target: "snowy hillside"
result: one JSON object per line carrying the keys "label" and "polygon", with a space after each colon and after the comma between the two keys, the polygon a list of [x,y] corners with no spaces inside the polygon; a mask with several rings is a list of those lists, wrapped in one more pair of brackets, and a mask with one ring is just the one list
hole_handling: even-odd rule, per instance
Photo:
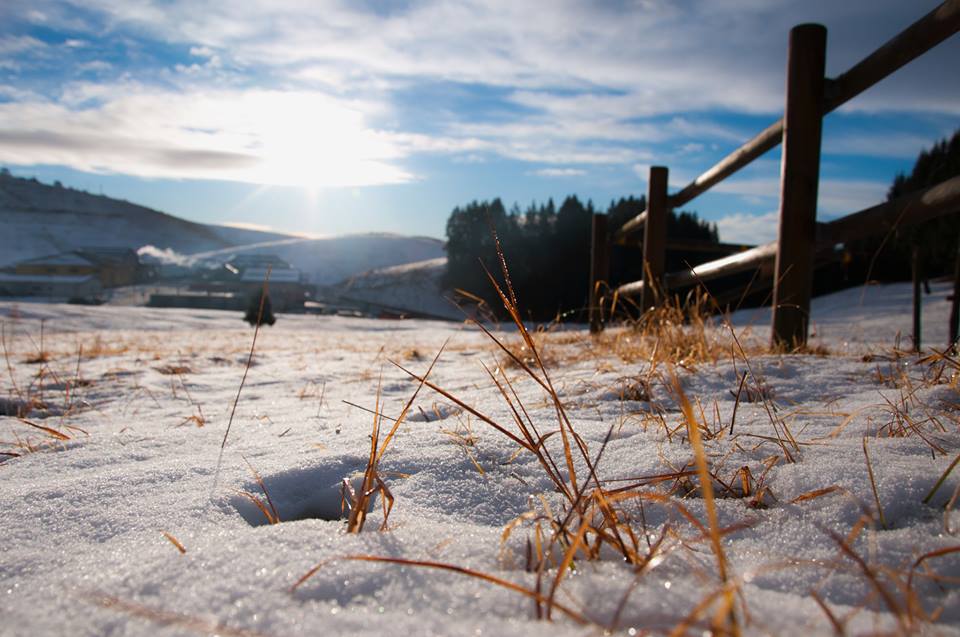
{"label": "snowy hillside", "polygon": [[196,258],[218,260],[233,254],[274,254],[306,273],[313,284],[330,285],[369,270],[437,258],[445,254],[443,241],[425,237],[409,237],[390,234],[371,233],[323,238],[293,238],[263,242],[237,248],[229,248],[192,255]]}
{"label": "snowy hillside", "polygon": [[[0,633],[7,635],[513,635],[525,637],[708,633],[730,603],[744,635],[897,634],[960,635],[960,514],[956,507],[960,468],[949,469],[960,451],[959,361],[952,357],[919,358],[891,347],[910,327],[909,287],[899,285],[848,291],[814,301],[815,340],[827,355],[770,355],[759,350],[770,334],[763,311],[734,316],[743,351],[732,345],[726,326],[708,326],[702,335],[717,357],[662,358],[668,346],[643,345],[635,332],[614,329],[595,339],[577,326],[535,337],[550,379],[586,454],[574,446],[572,465],[597,517],[564,519],[571,487],[553,398],[477,329],[454,323],[280,315],[276,326],[261,331],[218,474],[218,457],[253,335],[236,313],[0,303],[10,367],[0,380],[0,506],[4,544],[0,566]],[[342,479],[357,479],[370,455],[372,408],[383,412],[381,440],[416,392],[408,417],[383,453],[378,474],[395,501],[386,521],[378,498],[361,533],[349,534],[339,517]],[[942,348],[949,305],[945,283],[924,299],[924,328],[934,346]],[[713,521],[691,436],[701,436],[717,522]],[[391,360],[422,376],[445,345],[428,379],[462,404],[410,380]],[[594,554],[603,502],[620,516]],[[514,332],[496,332],[520,359],[534,363]],[[555,482],[536,454],[546,448],[559,468]],[[518,422],[537,429],[538,444],[525,443]],[[548,544],[561,523],[568,532],[564,544]],[[583,459],[595,464],[596,482]]]}
{"label": "snowy hillside", "polygon": [[3,175],[0,179],[0,258],[0,267],[25,259],[54,254],[82,247],[128,247],[136,249],[144,245],[152,245],[185,253],[222,248],[232,244],[208,226],[191,222],[131,203],[67,188],[42,184],[32,180]]}
{"label": "snowy hillside", "polygon": [[220,259],[234,254],[251,253],[276,254],[309,275],[313,283],[331,284],[368,270],[443,256],[443,243],[435,239],[383,234],[368,234],[312,239],[246,228],[195,223],[135,204],[59,186],[43,184],[34,180],[0,175],[0,267],[30,258],[46,256],[84,247],[155,247],[154,254],[165,252],[177,263],[191,263],[203,258]]}
{"label": "snowy hillside", "polygon": [[446,257],[438,257],[433,259],[372,270],[352,277],[338,284],[331,292],[345,301],[351,300],[365,302],[391,308],[410,311],[420,315],[457,320],[461,320],[466,316],[456,305],[449,300],[450,295],[441,289],[441,279],[447,264]]}

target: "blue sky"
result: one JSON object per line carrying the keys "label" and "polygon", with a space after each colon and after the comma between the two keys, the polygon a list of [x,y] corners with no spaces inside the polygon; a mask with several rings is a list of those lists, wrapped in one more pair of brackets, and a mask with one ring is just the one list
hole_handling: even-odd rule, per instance
{"label": "blue sky", "polygon": [[[592,2],[491,0],[486,2],[275,0],[4,0],[0,13],[0,163],[15,173],[128,199],[197,221],[251,225],[316,235],[385,231],[443,237],[447,218],[454,205],[500,196],[508,206],[576,194],[604,209],[612,199],[645,192],[648,166],[667,165],[677,190],[782,114],[787,33],[793,24],[818,21],[828,27],[827,75],[837,75],[940,3],[926,0],[616,0]],[[881,201],[894,174],[909,169],[919,151],[960,127],[960,85],[955,81],[960,39],[956,36],[825,119],[819,214],[826,219]],[[687,207],[719,225],[722,240],[757,244],[775,237],[779,159],[778,149]]]}

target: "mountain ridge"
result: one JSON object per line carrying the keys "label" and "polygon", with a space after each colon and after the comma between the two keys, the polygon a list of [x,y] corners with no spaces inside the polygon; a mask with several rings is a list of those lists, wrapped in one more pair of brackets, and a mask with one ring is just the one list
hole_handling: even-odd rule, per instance
{"label": "mountain ridge", "polygon": [[151,245],[158,251],[170,251],[194,261],[205,259],[214,260],[234,254],[274,254],[306,273],[313,283],[329,285],[368,270],[439,257],[445,253],[442,240],[425,237],[411,237],[381,232],[315,238],[247,228],[199,223],[134,203],[63,186],[58,182],[46,185],[35,178],[16,177],[3,169],[0,178],[0,267],[8,267],[20,261],[91,247],[125,247],[137,250]]}

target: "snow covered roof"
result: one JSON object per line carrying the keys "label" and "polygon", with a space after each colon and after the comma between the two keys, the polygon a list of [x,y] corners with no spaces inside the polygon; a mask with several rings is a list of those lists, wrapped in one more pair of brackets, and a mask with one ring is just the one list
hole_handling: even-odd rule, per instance
{"label": "snow covered roof", "polygon": [[53,283],[62,284],[80,284],[98,280],[94,275],[52,275],[30,274],[18,274],[0,273],[0,283],[28,283],[49,284]]}
{"label": "snow covered roof", "polygon": [[16,265],[46,265],[69,266],[80,266],[95,267],[96,263],[74,252],[63,253],[30,259],[18,262]]}
{"label": "snow covered roof", "polygon": [[74,252],[95,262],[108,263],[121,263],[125,262],[134,263],[138,263],[139,259],[136,251],[128,247],[83,247]]}

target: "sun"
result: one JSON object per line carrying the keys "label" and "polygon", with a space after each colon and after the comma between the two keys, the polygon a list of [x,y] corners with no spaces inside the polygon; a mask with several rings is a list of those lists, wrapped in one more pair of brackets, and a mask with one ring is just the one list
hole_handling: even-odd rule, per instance
{"label": "sun", "polygon": [[300,187],[315,198],[321,189],[333,187],[351,187],[406,182],[411,177],[402,169],[393,164],[404,156],[390,134],[375,130],[368,126],[361,111],[340,104],[323,95],[296,93],[263,92],[248,95],[238,106],[250,151],[259,161],[251,167],[253,180],[259,183]]}

